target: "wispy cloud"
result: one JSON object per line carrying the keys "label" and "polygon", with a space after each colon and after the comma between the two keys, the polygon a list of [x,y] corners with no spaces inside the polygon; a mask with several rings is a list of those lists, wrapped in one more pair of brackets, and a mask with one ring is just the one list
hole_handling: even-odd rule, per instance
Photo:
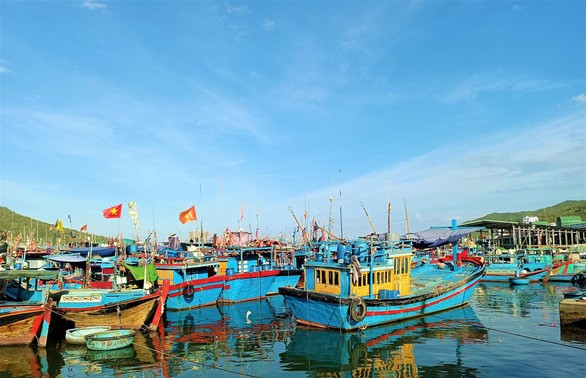
{"label": "wispy cloud", "polygon": [[586,95],[582,93],[582,94],[577,95],[572,97],[572,101],[579,104],[586,104]]}
{"label": "wispy cloud", "polygon": [[559,88],[563,85],[550,80],[536,79],[529,78],[522,76],[517,76],[501,71],[496,71],[483,74],[475,74],[459,78],[452,78],[449,82],[455,82],[451,89],[448,89],[447,93],[441,96],[444,101],[448,103],[453,104],[465,101],[471,101],[483,94],[503,91],[530,92]]}
{"label": "wispy cloud", "polygon": [[447,145],[419,157],[398,163],[380,171],[372,172],[352,180],[340,183],[333,187],[324,188],[288,201],[300,210],[309,197],[312,201],[312,212],[320,219],[328,216],[327,198],[341,190],[343,194],[344,220],[349,233],[367,233],[369,229],[358,203],[365,202],[376,225],[386,224],[386,202],[389,185],[396,220],[405,218],[401,211],[403,198],[407,199],[410,210],[419,213],[419,219],[413,219],[413,228],[426,228],[430,225],[449,224],[449,218],[468,220],[496,211],[513,211],[528,210],[548,206],[567,199],[583,199],[586,187],[583,179],[586,175],[586,157],[583,152],[586,148],[586,136],[583,131],[583,115],[577,114],[547,122],[514,134],[484,135],[482,145],[470,139],[470,148],[460,149]]}
{"label": "wispy cloud", "polygon": [[265,30],[270,31],[275,27],[275,23],[273,20],[269,19],[265,19],[263,23],[263,26]]}
{"label": "wispy cloud", "polygon": [[7,66],[6,68],[4,65],[0,65],[0,73],[4,73],[8,72]]}
{"label": "wispy cloud", "polygon": [[81,7],[86,9],[93,10],[107,10],[108,8],[106,4],[104,3],[91,0],[84,0],[86,1],[82,1]]}

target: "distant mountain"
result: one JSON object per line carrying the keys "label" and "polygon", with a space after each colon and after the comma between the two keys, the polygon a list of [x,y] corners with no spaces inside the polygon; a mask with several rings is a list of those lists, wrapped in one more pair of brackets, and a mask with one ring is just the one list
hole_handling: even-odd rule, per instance
{"label": "distant mountain", "polygon": [[[63,244],[72,241],[80,242],[80,238],[87,237],[88,233],[82,233],[78,230],[74,230],[69,228],[65,228],[67,219],[63,219],[63,231],[58,233],[55,227],[55,223],[49,223],[33,219],[33,218],[21,215],[5,207],[0,207],[0,235],[5,233],[10,237],[15,237],[21,234],[22,242],[27,241],[32,233],[32,238],[38,243],[42,242],[44,244],[51,241],[54,245],[60,237]],[[101,236],[94,236],[94,242],[106,242],[108,238]]]}
{"label": "distant mountain", "polygon": [[549,223],[555,223],[558,217],[563,216],[579,216],[582,220],[586,221],[586,200],[568,200],[553,206],[540,209],[517,212],[505,213],[494,213],[488,214],[482,217],[469,222],[484,220],[506,221],[513,222],[521,222],[525,216],[534,216],[539,218],[539,221],[546,221]]}

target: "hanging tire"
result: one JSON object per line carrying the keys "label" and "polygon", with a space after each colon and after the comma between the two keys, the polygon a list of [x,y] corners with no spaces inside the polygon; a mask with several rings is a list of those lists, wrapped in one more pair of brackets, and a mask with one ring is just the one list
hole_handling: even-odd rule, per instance
{"label": "hanging tire", "polygon": [[189,284],[185,286],[183,292],[183,296],[186,302],[190,302],[193,300],[195,292],[195,288],[191,285]]}
{"label": "hanging tire", "polygon": [[586,282],[586,277],[581,273],[579,273],[575,275],[571,278],[571,283],[574,284],[578,283],[578,284]]}
{"label": "hanging tire", "polygon": [[361,321],[365,318],[367,309],[366,304],[362,298],[360,297],[354,297],[349,307],[349,315],[352,320],[357,323]]}

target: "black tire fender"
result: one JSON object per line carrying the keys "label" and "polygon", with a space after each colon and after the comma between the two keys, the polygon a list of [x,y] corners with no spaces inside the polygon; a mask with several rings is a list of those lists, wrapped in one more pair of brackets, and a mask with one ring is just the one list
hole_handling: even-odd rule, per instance
{"label": "black tire fender", "polygon": [[186,302],[190,302],[193,300],[195,292],[195,288],[190,284],[188,284],[184,287],[183,292],[183,296]]}
{"label": "black tire fender", "polygon": [[351,303],[349,307],[349,315],[352,320],[357,323],[361,321],[365,318],[366,314],[367,308],[366,304],[363,298],[359,297],[353,297]]}

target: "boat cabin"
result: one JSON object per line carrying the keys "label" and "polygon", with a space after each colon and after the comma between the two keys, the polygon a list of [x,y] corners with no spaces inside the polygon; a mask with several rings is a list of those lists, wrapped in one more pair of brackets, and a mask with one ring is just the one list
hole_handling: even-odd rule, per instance
{"label": "boat cabin", "polygon": [[344,259],[334,260],[330,259],[305,262],[305,289],[314,292],[339,296],[343,297],[354,296],[383,299],[389,299],[411,294],[411,261],[413,254],[410,250],[406,251],[387,249],[379,247],[373,247],[373,258],[368,254],[352,255],[345,254]]}

